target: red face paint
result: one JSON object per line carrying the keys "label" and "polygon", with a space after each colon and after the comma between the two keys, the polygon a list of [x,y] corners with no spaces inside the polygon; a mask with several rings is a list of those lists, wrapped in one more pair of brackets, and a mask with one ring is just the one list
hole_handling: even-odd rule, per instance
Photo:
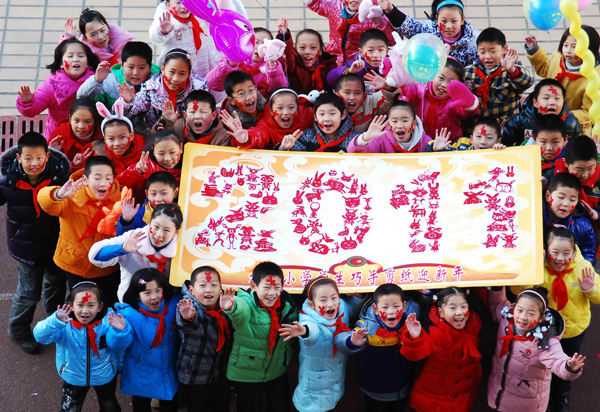
{"label": "red face paint", "polygon": [[149,229],[150,234],[153,234],[153,231],[151,227]]}
{"label": "red face paint", "polygon": [[364,57],[367,62],[370,62],[371,60],[371,59],[366,53]]}
{"label": "red face paint", "polygon": [[193,103],[193,108],[196,112],[197,111],[199,107],[199,103],[200,102],[196,101],[191,102]]}
{"label": "red face paint", "polygon": [[537,324],[538,323],[537,320],[533,320],[533,324],[532,322],[531,328],[535,327]]}
{"label": "red face paint", "polygon": [[87,134],[89,134],[93,131],[94,127],[93,123],[92,125],[88,125],[87,130]]}
{"label": "red face paint", "polygon": [[560,147],[556,149],[554,155],[555,157],[559,156],[562,151],[562,148]]}
{"label": "red face paint", "polygon": [[208,282],[210,282],[212,279],[212,273],[208,271],[205,272],[206,280]]}
{"label": "red face paint", "polygon": [[380,317],[383,321],[386,321],[387,320],[387,316],[385,312],[386,311],[379,311]]}
{"label": "red face paint", "polygon": [[481,134],[485,136],[486,134],[487,136],[487,130],[484,124],[481,128]]}
{"label": "red face paint", "polygon": [[546,114],[548,113],[548,109],[549,108],[545,107],[540,106],[539,108],[538,106],[538,111],[539,109],[540,113]]}
{"label": "red face paint", "polygon": [[573,206],[572,207],[570,213],[571,214],[572,214],[576,207],[576,205],[575,205]]}
{"label": "red face paint", "polygon": [[69,70],[70,69],[70,65],[66,59],[64,62],[64,66],[66,70]]}
{"label": "red face paint", "polygon": [[85,293],[85,294],[83,298],[82,299],[82,303],[87,303],[92,296],[90,293],[86,292]]}
{"label": "red face paint", "polygon": [[410,127],[406,133],[408,135],[410,135],[411,131],[412,132],[414,128],[414,122]]}
{"label": "red face paint", "polygon": [[277,285],[277,284],[273,277],[271,276],[269,276],[266,280],[271,286],[276,287]]}
{"label": "red face paint", "polygon": [[325,127],[318,121],[317,122],[318,126],[322,129]]}
{"label": "red face paint", "polygon": [[465,318],[470,316],[470,313],[468,309],[465,314]]}
{"label": "red face paint", "polygon": [[401,317],[402,313],[402,310],[396,310],[396,314],[397,318]]}
{"label": "red face paint", "polygon": [[445,24],[441,22],[440,21],[439,26],[441,32],[444,31],[445,28]]}
{"label": "red face paint", "polygon": [[549,254],[548,256],[548,260],[549,262],[553,262],[554,260],[553,256]]}
{"label": "red face paint", "polygon": [[318,307],[320,315],[325,315],[326,311],[325,306],[320,306]]}
{"label": "red face paint", "polygon": [[555,88],[551,86],[550,88],[549,86],[549,91],[553,94],[555,95],[558,94],[557,88],[556,90]]}
{"label": "red face paint", "polygon": [[280,114],[276,109],[273,113],[273,117],[276,117],[280,115]]}
{"label": "red face paint", "polygon": [[553,199],[551,196],[549,203],[552,208],[553,203]]}

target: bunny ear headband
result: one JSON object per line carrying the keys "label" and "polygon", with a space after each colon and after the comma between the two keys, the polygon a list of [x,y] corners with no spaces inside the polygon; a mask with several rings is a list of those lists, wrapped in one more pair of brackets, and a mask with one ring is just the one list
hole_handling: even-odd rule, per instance
{"label": "bunny ear headband", "polygon": [[114,103],[113,108],[115,111],[115,115],[112,115],[111,113],[103,103],[99,102],[96,103],[96,107],[99,113],[104,119],[101,124],[101,128],[103,136],[106,123],[112,120],[117,119],[122,121],[128,124],[130,131],[133,131],[134,129],[133,125],[130,119],[124,116],[124,109],[123,104],[121,100],[118,100]]}

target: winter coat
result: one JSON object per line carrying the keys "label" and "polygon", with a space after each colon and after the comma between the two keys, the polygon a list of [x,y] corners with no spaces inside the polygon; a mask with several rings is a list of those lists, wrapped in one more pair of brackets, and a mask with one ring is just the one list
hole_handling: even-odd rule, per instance
{"label": "winter coat", "polygon": [[367,29],[376,28],[381,30],[387,35],[389,48],[396,44],[392,34],[393,29],[388,19],[384,16],[379,25],[368,19],[361,23],[350,24],[345,33],[341,34],[339,29],[343,22],[342,14],[347,19],[353,18],[356,13],[350,14],[347,9],[344,2],[340,0],[313,0],[309,2],[305,0],[309,9],[321,16],[325,17],[329,22],[329,41],[326,46],[325,51],[333,55],[337,55],[337,64],[340,65],[347,61],[352,59],[359,50],[360,37]]}
{"label": "winter coat", "polygon": [[[239,288],[236,295],[234,305],[230,310],[224,311],[230,319],[235,330],[233,338],[233,346],[227,368],[227,378],[232,381],[245,382],[268,382],[286,373],[292,354],[292,341],[284,342],[284,338],[278,335],[276,343],[272,351],[272,357],[269,353],[269,339],[271,324],[271,317],[267,310],[259,306],[258,299],[250,289],[246,290]],[[294,301],[287,291],[281,291],[281,305],[282,309],[279,324],[291,324],[298,319]]]}
{"label": "winter coat", "polygon": [[[97,47],[87,40],[83,34],[79,36],[79,40],[88,46],[94,54],[98,55],[100,62],[105,61],[109,61],[112,66],[121,62],[121,56],[123,48],[129,42],[135,39],[135,36],[126,30],[115,24],[108,24],[108,28],[110,32],[110,38],[109,45],[104,48]],[[59,43],[74,36],[64,32],[60,39]]]}
{"label": "winter coat", "polygon": [[[502,339],[497,341],[492,370],[488,384],[488,405],[499,411],[545,411],[550,397],[550,385],[552,373],[564,380],[573,380],[581,375],[582,369],[576,373],[572,373],[567,367],[567,362],[571,358],[564,353],[560,343],[560,339],[564,330],[564,321],[562,317],[555,309],[550,308],[546,313],[545,321],[549,323],[540,324],[532,331],[531,340],[520,341],[516,340],[511,342],[507,353],[501,359],[500,355],[503,345]],[[499,322],[498,339],[508,335],[507,326],[516,333],[511,309],[515,307],[506,299],[504,290],[497,292],[490,291],[491,310],[494,321]],[[541,331],[548,326],[548,331]]]}
{"label": "winter coat", "polygon": [[[472,143],[470,138],[466,137],[461,137],[455,141],[450,145],[446,147],[445,151],[455,151],[470,150],[474,150]],[[434,140],[433,140],[428,143],[425,152],[434,152],[433,148]]]}
{"label": "winter coat", "polygon": [[217,116],[208,130],[201,135],[197,135],[188,127],[185,119],[180,118],[173,122],[162,117],[159,120],[152,128],[148,134],[148,139],[153,142],[159,124],[163,124],[167,128],[174,129],[181,142],[186,143],[199,143],[220,146],[231,147],[231,137],[223,125],[218,116]]}
{"label": "winter coat", "polygon": [[[578,119],[585,135],[591,135],[591,130],[594,124],[589,112],[593,102],[585,92],[588,82],[588,80],[577,71],[571,71],[567,69],[561,52],[554,52],[549,58],[541,46],[538,45],[532,49],[526,49],[527,53],[527,57],[530,61],[536,73],[540,76],[546,78],[551,78],[559,80],[566,89],[565,102],[567,107]],[[600,75],[600,64],[596,61],[595,70]],[[565,74],[563,78],[562,74],[563,72],[561,65],[565,68]]]}
{"label": "winter coat", "polygon": [[392,131],[386,128],[386,133],[379,137],[373,139],[366,144],[362,139],[362,135],[355,137],[348,146],[348,153],[396,153],[398,152],[394,146],[399,147],[402,149],[401,153],[406,152],[425,152],[428,144],[432,139],[423,132],[423,125],[420,119],[416,116],[417,126],[413,129],[410,143],[410,148],[403,149],[393,135]]}
{"label": "winter coat", "polygon": [[584,258],[594,265],[596,261],[596,239],[594,229],[589,219],[585,216],[576,216],[571,215],[563,219],[555,220],[551,216],[551,212],[546,202],[543,202],[543,214],[544,226],[551,229],[556,226],[563,226],[570,230],[574,236],[576,245],[578,246]]}
{"label": "winter coat", "polygon": [[150,202],[146,199],[142,204],[140,208],[132,220],[133,221],[128,222],[124,220],[122,214],[117,223],[116,235],[119,236],[123,234],[128,231],[136,229],[140,229],[144,227],[150,223],[151,217],[154,210]]}
{"label": "winter coat", "polygon": [[447,411],[466,412],[470,410],[477,396],[477,392],[482,373],[480,362],[481,356],[478,351],[481,322],[479,317],[476,313],[472,312],[468,320],[465,329],[459,331],[442,321],[434,304],[429,314],[429,318],[432,323],[428,333],[422,332],[420,337],[413,339],[406,329],[401,336],[402,345],[401,353],[407,360],[416,361],[427,358],[423,367],[413,386],[410,397],[410,406],[420,412],[438,412]]}
{"label": "winter coat", "polygon": [[[129,395],[154,398],[162,400],[172,400],[177,392],[179,383],[176,368],[178,339],[177,332],[174,327],[177,305],[180,299],[180,295],[174,295],[168,302],[162,301],[161,305],[156,313],[161,313],[168,304],[168,311],[165,315],[164,319],[166,330],[159,345],[151,349],[159,324],[159,319],[148,316],[127,304],[117,303],[115,306],[119,314],[123,316],[131,326],[132,329],[128,336],[128,348],[124,358],[121,380],[121,393]],[[154,312],[143,305],[140,300],[138,303],[140,308],[148,312]]]}
{"label": "winter coat", "polygon": [[115,176],[117,180],[120,174],[124,171],[132,164],[136,164],[140,159],[145,142],[143,136],[136,133],[134,133],[134,137],[126,154],[122,155],[117,155],[107,148],[105,148],[106,156],[112,161],[115,168]]}
{"label": "winter coat", "polygon": [[[55,186],[49,186],[44,188],[39,192],[38,199],[41,208],[50,215],[59,217],[60,227],[60,233],[54,256],[54,261],[58,267],[68,272],[88,279],[108,275],[117,271],[116,267],[99,268],[91,264],[88,258],[88,252],[94,243],[105,239],[109,236],[95,231],[93,235],[80,240],[90,224],[93,218],[101,206],[111,209],[116,201],[120,201],[121,187],[116,180],[104,202],[98,201],[87,186],[80,189],[71,197],[63,200],[57,200],[54,193],[61,187]],[[71,179],[78,180],[83,174],[83,169],[71,175]]]}
{"label": "winter coat", "polygon": [[[61,152],[65,154],[71,164],[77,153],[82,153],[88,148],[92,149],[93,147],[92,143],[97,140],[102,140],[103,138],[100,125],[95,125],[94,129],[89,141],[86,141],[78,139],[73,132],[70,123],[70,118],[67,117],[59,122],[57,126],[50,136],[49,141],[51,141],[56,137],[61,135],[64,139]],[[83,168],[83,164],[82,166],[78,169]]]}
{"label": "winter coat", "polygon": [[[530,94],[522,105],[518,114],[516,115],[505,124],[502,134],[502,143],[506,146],[518,146],[526,142],[529,138],[533,138],[533,129],[535,123],[541,114],[533,105],[533,99]],[[572,112],[569,112],[566,103],[559,115],[565,122],[567,129],[567,135],[569,139],[582,134],[582,129],[577,119]]]}
{"label": "winter coat", "polygon": [[[148,256],[152,255],[158,258],[166,257],[165,267],[163,272],[167,278],[170,271],[171,258],[175,256],[177,249],[177,235],[166,246],[159,250],[154,247],[150,241],[149,224],[144,227],[133,231],[128,231],[119,236],[97,242],[91,248],[88,254],[88,258],[92,264],[101,268],[118,265],[119,263],[121,271],[121,279],[117,293],[120,302],[123,302],[123,297],[129,286],[134,273],[141,269],[150,268],[158,268],[159,262],[150,262]],[[141,232],[147,236],[139,242],[137,246],[141,245],[140,249],[131,253],[124,252],[122,247],[130,237]],[[109,260],[99,260],[98,255],[101,251],[106,252],[108,256]],[[104,248],[108,248],[107,250],[103,251]]]}
{"label": "winter coat", "polygon": [[248,149],[271,149],[278,144],[280,144],[285,136],[292,133],[298,129],[302,131],[306,129],[311,128],[314,121],[314,118],[312,110],[307,103],[300,103],[298,106],[298,113],[294,116],[292,125],[286,129],[281,128],[274,119],[271,110],[271,103],[269,102],[264,108],[263,115],[256,125],[248,130],[248,141],[242,145],[233,138],[232,143],[237,144],[239,148]]}
{"label": "winter coat", "polygon": [[243,64],[237,64],[236,67],[231,67],[225,58],[221,58],[217,66],[206,75],[206,80],[210,90],[220,92],[224,91],[224,83],[227,76],[232,72],[238,70],[243,70],[250,74],[253,78],[254,83],[260,94],[268,99],[273,92],[280,88],[288,86],[288,82],[284,72],[283,67],[280,61],[276,61],[276,65],[273,69],[264,61],[256,63],[251,61]]}
{"label": "winter coat", "polygon": [[[320,315],[310,307],[306,298],[299,316],[299,323],[308,328],[309,335],[305,338],[300,336],[300,350],[299,359],[300,365],[298,375],[299,382],[293,394],[293,404],[299,412],[324,412],[334,409],[344,392],[344,384],[347,355],[359,351],[358,347],[351,349],[346,343],[351,335],[340,333],[334,337],[336,319],[329,320]],[[359,310],[354,310],[343,299],[339,299],[340,304],[337,315],[345,325],[349,325],[350,319]],[[334,355],[334,346],[338,349]]]}
{"label": "winter coat", "polygon": [[[329,142],[328,138],[323,133],[315,121],[312,128],[305,129],[303,133],[290,150],[293,151],[307,151],[312,152],[317,150],[322,146],[316,136],[318,134],[325,143]],[[345,120],[343,120],[333,141],[340,139],[345,136],[345,139],[337,145],[324,150],[326,152],[338,152],[341,150],[346,151],[349,144],[357,135],[352,129],[352,122],[347,115]]]}
{"label": "winter coat", "polygon": [[259,93],[257,93],[257,115],[241,112],[237,106],[235,105],[228,104],[228,99],[223,102],[221,110],[226,111],[233,116],[236,112],[244,129],[248,129],[255,126],[260,119],[263,115],[264,109],[268,101]]}
{"label": "winter coat", "polygon": [[130,163],[128,167],[117,175],[117,179],[122,185],[132,189],[137,192],[143,193],[145,189],[145,183],[149,176],[158,171],[164,171],[173,175],[176,179],[178,186],[181,175],[181,161],[172,169],[167,169],[158,164],[152,152],[146,162],[147,168],[146,172],[141,176],[136,169],[137,163]]}
{"label": "winter coat", "polygon": [[119,363],[119,358],[123,356],[128,345],[128,336],[133,329],[128,322],[124,330],[118,330],[108,324],[108,313],[113,310],[105,307],[100,313],[105,315],[96,317],[102,322],[94,327],[99,358],[93,352],[91,347],[87,328],[75,328],[70,321],[66,323],[57,318],[56,312],[45,319],[37,323],[33,331],[34,338],[40,343],[45,344],[56,343],[56,366],[58,373],[63,380],[71,385],[78,386],[98,386],[107,384],[116,376]]}
{"label": "winter coat", "polygon": [[436,129],[447,128],[451,135],[451,140],[454,141],[463,136],[461,122],[464,119],[470,118],[477,114],[479,106],[478,102],[472,107],[468,108],[456,106],[451,107],[453,101],[450,97],[442,98],[435,96],[432,89],[432,82],[424,84],[406,85],[401,87],[402,99],[408,101],[415,109],[416,114],[422,121],[425,128],[425,134],[429,136],[435,136]]}
{"label": "winter coat", "polygon": [[[285,61],[284,70],[287,76],[290,87],[299,94],[307,94],[314,90],[319,90],[332,91],[327,82],[327,76],[330,70],[337,66],[336,61],[337,57],[326,52],[320,53],[318,63],[312,68],[306,68],[303,60],[294,49],[293,39],[289,30],[284,34],[279,32],[276,37],[286,43],[285,52]],[[323,87],[318,87],[320,83]]]}
{"label": "winter coat", "polygon": [[[224,331],[225,341],[221,349],[217,352],[218,342],[218,323],[214,317],[204,314],[204,310],[211,310],[200,303],[189,290],[190,281],[185,281],[181,289],[183,299],[190,299],[196,311],[193,321],[183,319],[178,308],[176,319],[181,344],[179,350],[177,366],[179,381],[187,385],[202,385],[221,380],[225,375],[232,344],[232,335]],[[228,317],[224,314],[229,326],[229,332],[234,332]],[[218,301],[216,307],[212,310],[220,310],[220,305]]]}
{"label": "winter coat", "polygon": [[[144,113],[145,123],[148,128],[155,124],[161,116],[163,104],[170,99],[169,93],[165,89],[162,73],[158,73],[141,85],[140,91],[136,93],[133,100],[128,103],[123,100],[125,115],[128,117],[137,116]],[[210,91],[206,82],[203,78],[191,74],[184,89],[177,95],[177,105],[176,110],[179,116],[183,118],[186,108],[184,103],[185,99],[192,91],[199,90],[203,90]]]}
{"label": "winter coat", "polygon": [[[343,75],[347,74],[353,63],[357,61],[364,61],[365,67],[361,70],[354,74],[362,79],[368,73],[374,72],[384,78],[388,74],[392,67],[390,59],[386,56],[383,62],[383,68],[372,66],[368,63],[366,59],[359,54],[358,52],[352,59],[347,61],[330,71],[327,77],[329,85],[332,89],[335,89],[338,81]],[[369,86],[366,86],[368,91]]]}
{"label": "winter coat", "polygon": [[361,106],[353,114],[349,115],[353,125],[353,132],[359,134],[367,131],[374,117],[382,115],[387,115],[399,91],[392,93],[384,89],[367,95]]}
{"label": "winter coat", "polygon": [[47,109],[48,111],[44,133],[44,137],[48,140],[59,122],[63,119],[69,116],[71,107],[76,99],[76,93],[78,89],[88,78],[94,74],[92,69],[88,67],[85,73],[77,80],[71,79],[62,69],[53,74],[50,74],[44,81],[42,85],[35,90],[32,101],[25,104],[20,96],[17,98],[16,105],[18,111],[24,116],[33,117],[41,113]]}
{"label": "winter coat", "polygon": [[[18,149],[15,145],[0,156],[0,205],[7,203],[6,218],[6,239],[10,255],[19,261],[32,266],[48,261],[54,253],[58,239],[60,230],[58,218],[51,216],[39,207],[39,216],[34,204],[33,191],[16,187],[17,182],[22,181],[30,185],[28,178],[16,157]],[[44,170],[39,176],[36,188],[42,183],[48,181],[48,185],[57,185],[61,186],[69,179],[70,163],[64,154],[50,148],[50,156]]]}

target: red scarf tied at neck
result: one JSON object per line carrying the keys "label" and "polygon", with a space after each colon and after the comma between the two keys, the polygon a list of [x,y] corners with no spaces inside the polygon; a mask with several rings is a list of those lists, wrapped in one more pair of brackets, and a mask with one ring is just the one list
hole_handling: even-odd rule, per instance
{"label": "red scarf tied at neck", "polygon": [[345,135],[337,139],[337,140],[325,142],[319,134],[320,133],[315,133],[315,135],[320,145],[320,147],[314,152],[323,152],[327,149],[333,147],[334,147],[340,144],[349,136],[352,131],[352,129],[350,129]]}
{"label": "red scarf tied at neck", "polygon": [[272,307],[268,307],[263,304],[260,300],[258,300],[259,306],[263,308],[268,311],[271,317],[271,321],[269,339],[269,354],[273,357],[272,350],[276,343],[278,334],[279,326],[279,316],[277,312],[281,304],[281,295]]}
{"label": "red scarf tied at neck", "polygon": [[511,341],[518,341],[533,340],[534,337],[532,333],[528,338],[523,335],[515,335],[513,330],[514,326],[509,323],[507,328],[508,330],[508,335],[498,338],[498,340],[502,340],[503,344],[501,350],[499,354],[499,359],[506,355],[509,349]]}
{"label": "red scarf tied at neck", "polygon": [[306,67],[306,69],[310,74],[311,72],[311,77],[313,84],[313,89],[320,90],[324,90],[324,87],[322,78],[322,74],[321,70],[325,68],[327,64],[323,63],[321,63],[315,67],[311,68]]}
{"label": "red scarf tied at neck", "polygon": [[33,203],[36,211],[38,219],[40,215],[40,209],[38,201],[38,194],[41,189],[47,186],[52,182],[48,179],[43,181],[34,187],[27,182],[20,180],[16,183],[16,187],[20,189],[27,190],[31,190],[33,193]]}
{"label": "red scarf tied at neck", "polygon": [[138,308],[139,312],[147,316],[159,319],[159,324],[152,344],[149,349],[156,347],[160,344],[166,332],[166,324],[164,320],[165,315],[168,313],[168,304],[169,303],[165,302],[165,306],[161,314],[150,312],[140,308]]}
{"label": "red scarf tied at neck", "polygon": [[177,110],[177,100],[178,102],[177,96],[185,87],[185,85],[179,89],[174,91],[169,88],[167,84],[168,79],[167,79],[165,75],[163,75],[163,84],[165,89],[168,93],[169,95],[169,100],[173,103],[174,109],[176,112]]}
{"label": "red scarf tied at neck", "polygon": [[222,308],[217,310],[204,310],[203,312],[207,315],[212,317],[216,319],[218,328],[218,342],[216,352],[219,352],[223,346],[225,342],[225,332],[229,336],[231,333],[226,319],[223,314]]}
{"label": "red scarf tied at neck", "polygon": [[476,91],[476,95],[481,97],[481,105],[487,112],[487,106],[489,98],[490,90],[490,81],[495,78],[500,76],[502,73],[502,68],[500,65],[495,71],[490,73],[489,78],[480,68],[475,68],[474,73],[478,76],[483,80],[483,84],[477,87]]}
{"label": "red scarf tied at neck", "polygon": [[147,255],[148,260],[152,263],[158,263],[157,271],[164,272],[165,268],[166,262],[167,257],[163,256],[162,257],[158,257],[155,255]]}
{"label": "red scarf tied at neck", "polygon": [[[87,201],[87,205],[97,208],[97,210],[88,226],[78,241],[79,243],[87,238],[95,235],[98,231],[98,225],[101,219],[103,219],[106,215],[102,208],[107,207],[112,204],[111,203],[110,199],[106,199],[99,205],[98,205],[91,199]],[[106,196],[110,198],[110,194]]]}
{"label": "red scarf tied at neck", "polygon": [[171,9],[169,11],[174,18],[179,22],[184,24],[191,21],[195,47],[198,51],[201,47],[202,43],[200,35],[205,33],[204,32],[195,16],[192,14],[187,18],[183,18],[174,13]]}
{"label": "red scarf tied at neck", "polygon": [[559,272],[547,266],[546,267],[551,276],[555,276],[552,285],[552,296],[553,300],[557,303],[557,310],[560,311],[565,307],[568,301],[568,292],[566,284],[563,278],[565,274],[569,274],[573,272],[574,268],[567,269],[561,272]]}
{"label": "red scarf tied at neck", "polygon": [[92,357],[96,354],[99,360],[100,357],[96,342],[97,336],[96,331],[95,333],[94,327],[100,324],[102,320],[97,321],[89,324],[83,324],[71,318],[71,323],[74,327],[78,329],[83,328],[87,328],[88,333],[88,337],[92,351]]}
{"label": "red scarf tied at neck", "polygon": [[377,330],[376,335],[385,338],[397,338],[398,340],[398,345],[396,351],[397,354],[400,349],[402,332],[401,334],[402,327],[397,330],[388,330],[383,327],[381,327]]}
{"label": "red scarf tied at neck", "polygon": [[[336,337],[339,333],[343,332],[347,332],[351,330],[347,325],[343,323],[342,319],[344,315],[345,314],[341,314],[337,319],[335,323],[331,325],[326,325],[324,326],[331,327],[335,327],[335,329],[333,335],[333,340],[334,342]],[[333,342],[333,355],[334,359],[337,353],[337,348]]]}
{"label": "red scarf tied at neck", "polygon": [[567,71],[565,67],[564,60],[565,59],[561,59],[559,63],[560,68],[561,70],[562,71],[555,76],[555,80],[562,83],[565,77],[569,79],[570,80],[576,80],[584,76],[580,75],[582,74],[572,73]]}
{"label": "red scarf tied at neck", "polygon": [[351,24],[355,24],[360,22],[359,17],[359,13],[357,12],[352,18],[348,19],[341,17],[342,18],[342,22],[338,28],[338,32],[342,38],[343,39],[346,35],[349,30]]}

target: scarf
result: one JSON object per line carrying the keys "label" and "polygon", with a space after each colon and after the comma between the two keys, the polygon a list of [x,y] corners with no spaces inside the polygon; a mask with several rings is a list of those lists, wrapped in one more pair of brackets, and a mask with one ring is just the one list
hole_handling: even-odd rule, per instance
{"label": "scarf", "polygon": [[184,24],[190,22],[192,25],[193,37],[196,50],[200,49],[202,45],[202,41],[200,35],[205,33],[204,32],[200,25],[198,21],[193,14],[190,13],[190,16],[187,18],[183,18],[174,13],[173,10],[169,9],[172,16],[179,22]]}
{"label": "scarf", "polygon": [[317,67],[309,68],[307,66],[306,70],[310,73],[311,73],[311,77],[313,84],[313,89],[320,90],[324,90],[324,87],[322,78],[322,74],[321,70],[325,68],[327,64],[323,63],[321,63],[316,66]]}
{"label": "scarf", "polygon": [[556,276],[552,283],[552,296],[553,300],[557,303],[557,310],[560,311],[565,307],[568,301],[568,292],[566,284],[563,278],[565,274],[569,274],[573,272],[574,268],[566,269],[561,272],[556,271],[548,266],[546,267],[551,276]]}
{"label": "scarf", "polygon": [[[426,118],[422,118],[423,127],[425,130],[425,124],[432,124],[432,126],[435,126],[437,122],[437,114],[440,103],[445,102],[449,99],[448,98],[441,100],[435,96],[432,90],[432,83],[429,83],[427,86],[424,97],[423,102],[426,100],[431,103],[429,108],[426,114],[424,113]],[[431,96],[431,98],[427,98],[428,92]]]}
{"label": "scarf", "polygon": [[[342,319],[344,315],[345,314],[340,314],[342,315],[338,316],[336,322],[331,325],[326,325],[324,326],[331,327],[335,327],[335,329],[333,335],[333,341],[334,342],[336,337],[339,333],[351,331],[351,329],[347,325],[343,323]],[[333,344],[333,357],[334,359],[337,353],[337,348],[334,343]]]}
{"label": "scarf", "polygon": [[333,141],[330,141],[326,143],[319,134],[318,132],[314,133],[320,145],[319,149],[315,150],[315,152],[323,152],[327,149],[333,147],[334,147],[340,144],[349,136],[352,131],[352,129],[350,129],[346,134],[339,138]]}
{"label": "scarf", "polygon": [[495,78],[500,76],[502,73],[502,67],[500,66],[493,72],[487,77],[485,73],[480,69],[476,67],[474,73],[478,76],[483,80],[483,84],[477,87],[476,91],[476,95],[481,96],[481,105],[487,112],[487,106],[489,98],[490,90],[490,85],[489,81]]}
{"label": "scarf", "polygon": [[359,18],[359,14],[358,12],[351,18],[347,19],[341,16],[342,22],[338,28],[338,32],[342,38],[343,39],[346,35],[349,29],[351,24],[355,24],[360,22]]}
{"label": "scarf", "polygon": [[[212,134],[199,137],[197,140],[193,140],[188,137],[189,131],[187,123],[186,123],[184,131],[184,135],[187,141],[192,143],[209,144],[212,139],[216,133],[216,132],[212,133]],[[192,135],[193,137],[193,133],[192,131]]]}
{"label": "scarf", "polygon": [[430,328],[429,333],[432,339],[439,344],[451,344],[456,348],[460,346],[463,354],[462,360],[464,361],[470,356],[476,359],[480,359],[481,355],[478,350],[474,342],[479,340],[478,335],[481,325],[481,321],[479,317],[476,313],[471,313],[466,325],[465,329],[459,331],[455,329],[446,322],[441,322],[434,304],[430,311],[429,316],[435,326]]}
{"label": "scarf", "polygon": [[244,71],[254,77],[260,73],[260,69],[258,68],[254,68],[250,66],[240,63],[239,68],[237,69]]}
{"label": "scarf", "polygon": [[104,207],[108,207],[112,202],[108,199],[104,200],[99,206],[94,201],[90,199],[86,204],[95,208],[98,208],[90,223],[78,241],[78,243],[94,235],[98,232],[98,225],[101,219],[103,219],[106,215],[103,210]]}
{"label": "scarf", "polygon": [[167,85],[167,79],[165,75],[163,75],[163,84],[166,91],[168,92],[169,96],[169,100],[172,102],[175,109],[177,112],[177,96],[185,87],[185,86],[175,91],[171,90]]}
{"label": "scarf", "polygon": [[41,189],[47,186],[52,182],[48,179],[43,181],[34,187],[27,182],[20,180],[16,183],[16,187],[23,190],[31,190],[33,193],[33,202],[38,218],[40,217],[40,209],[38,201],[38,194]]}
{"label": "scarf", "polygon": [[273,358],[272,350],[277,342],[277,338],[279,327],[279,316],[277,312],[281,305],[281,297],[279,297],[273,306],[269,308],[262,303],[259,299],[257,299],[260,306],[269,312],[269,314],[271,317],[271,322],[269,338],[269,353]]}
{"label": "scarf", "polygon": [[229,336],[231,332],[230,331],[229,326],[226,319],[223,314],[222,308],[217,310],[204,310],[203,312],[207,315],[212,317],[216,319],[217,323],[218,335],[218,342],[216,352],[219,352],[223,346],[225,342],[225,332]]}
{"label": "scarf", "polygon": [[528,338],[523,335],[515,335],[513,330],[514,326],[510,322],[507,327],[508,334],[497,339],[503,341],[501,350],[499,354],[499,359],[506,355],[509,349],[510,345],[512,341],[524,341],[528,340],[533,341],[534,338],[531,334]]}
{"label": "scarf", "polygon": [[87,328],[88,333],[88,337],[92,351],[92,357],[96,354],[99,360],[100,357],[96,342],[97,335],[94,329],[95,326],[99,325],[102,321],[101,319],[95,322],[88,324],[83,324],[77,321],[78,320],[71,319],[72,326],[78,329],[83,328]]}
{"label": "scarf", "polygon": [[397,154],[398,153],[412,153],[416,152],[420,145],[418,144],[413,148],[409,150],[406,150],[394,143],[392,143],[392,145]]}
{"label": "scarf", "polygon": [[[401,332],[402,327],[401,329],[398,325],[396,330],[390,330],[385,327],[382,326],[377,330],[376,335],[381,337],[384,338],[397,338],[398,340],[397,348],[395,352],[396,353],[398,353],[400,349],[401,343],[401,337],[402,333]],[[382,323],[378,317],[377,321],[378,320],[381,325]]]}
{"label": "scarf", "polygon": [[154,255],[148,255],[146,256],[148,260],[152,263],[158,263],[157,271],[164,272],[167,257],[163,256],[161,257],[157,257],[157,256],[153,254]]}
{"label": "scarf", "polygon": [[137,308],[139,312],[149,317],[158,318],[159,320],[159,324],[152,344],[149,349],[156,347],[160,344],[166,332],[166,324],[163,319],[168,312],[168,305],[166,301],[163,311],[160,314],[147,311],[141,308]]}
{"label": "scarf", "polygon": [[576,80],[584,76],[580,75],[582,74],[572,73],[567,71],[564,64],[564,59],[560,59],[559,65],[561,70],[561,72],[556,75],[554,79],[561,83],[562,83],[566,76],[569,80]]}

